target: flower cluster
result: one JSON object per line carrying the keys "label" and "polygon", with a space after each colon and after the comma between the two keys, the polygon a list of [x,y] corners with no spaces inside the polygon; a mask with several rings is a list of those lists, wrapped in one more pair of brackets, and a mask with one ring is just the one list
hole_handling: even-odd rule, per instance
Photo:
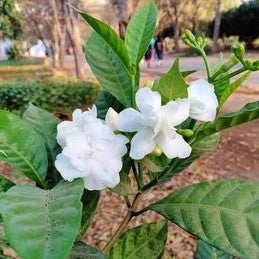
{"label": "flower cluster", "polygon": [[108,187],[111,188],[119,183],[119,173],[122,168],[122,157],[127,151],[126,144],[129,140],[123,135],[113,133],[117,131],[126,132],[137,132],[133,137],[130,144],[130,158],[137,160],[142,159],[153,151],[157,147],[170,159],[177,158],[187,158],[191,153],[191,147],[177,131],[177,126],[184,122],[189,117],[202,121],[211,121],[215,119],[218,102],[214,92],[213,86],[204,80],[197,80],[190,84],[188,88],[188,98],[172,100],[165,105],[161,105],[161,97],[158,91],[153,91],[147,87],[142,88],[138,90],[135,97],[138,110],[131,108],[127,108],[118,114],[111,108],[108,110],[105,122],[97,118],[97,113],[95,105],[91,111],[83,112],[80,110],[75,110],[73,114],[73,121],[66,121],[59,124],[58,129],[57,139],[63,150],[57,157],[55,164],[64,179],[71,181],[75,178],[82,177],[85,182],[85,188],[91,190],[100,190]]}

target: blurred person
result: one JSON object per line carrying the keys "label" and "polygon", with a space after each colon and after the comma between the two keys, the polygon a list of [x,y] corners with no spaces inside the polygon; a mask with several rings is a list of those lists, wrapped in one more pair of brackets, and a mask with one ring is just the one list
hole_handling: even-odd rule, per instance
{"label": "blurred person", "polygon": [[155,51],[157,59],[157,66],[161,66],[162,65],[163,55],[163,43],[162,38],[158,35],[156,40],[155,43]]}
{"label": "blurred person", "polygon": [[145,59],[147,66],[147,68],[150,68],[151,66],[152,50],[152,48],[151,44],[150,44],[147,51],[146,51],[145,55]]}

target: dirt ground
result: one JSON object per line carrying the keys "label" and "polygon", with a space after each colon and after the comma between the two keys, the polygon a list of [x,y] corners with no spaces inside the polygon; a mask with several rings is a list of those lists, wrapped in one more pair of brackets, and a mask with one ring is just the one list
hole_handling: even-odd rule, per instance
{"label": "dirt ground", "polygon": [[[150,204],[176,190],[185,186],[202,181],[223,178],[241,178],[259,180],[259,120],[227,130],[222,133],[218,150],[214,152],[209,152],[205,154],[182,173],[163,185],[155,187],[152,191],[143,197],[140,207]],[[98,208],[92,224],[86,233],[84,240],[89,244],[102,248],[118,226],[126,212],[126,206],[124,200],[108,190],[102,193]],[[168,254],[166,258],[171,258],[172,255],[176,259],[193,259],[197,239],[170,222],[169,224],[168,237],[166,248]],[[233,95],[223,109],[223,113],[236,110],[245,104],[259,99],[259,94],[238,92]],[[144,223],[163,219],[159,215],[148,211],[130,222],[129,227],[131,227]],[[0,168],[0,174],[10,175],[10,167],[3,164]]]}

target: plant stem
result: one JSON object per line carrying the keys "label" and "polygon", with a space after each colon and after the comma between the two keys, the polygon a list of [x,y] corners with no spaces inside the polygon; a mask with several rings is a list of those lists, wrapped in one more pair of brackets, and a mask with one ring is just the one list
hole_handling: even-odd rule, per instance
{"label": "plant stem", "polygon": [[141,194],[137,194],[135,197],[131,207],[129,208],[127,213],[120,225],[116,231],[106,245],[102,251],[104,252],[102,253],[107,253],[116,241],[117,239],[126,228],[129,222],[134,215],[133,213],[134,211],[137,207],[139,200],[141,196]]}
{"label": "plant stem", "polygon": [[133,173],[137,183],[138,187],[138,189],[141,189],[142,188],[142,184],[140,179],[136,168],[135,161],[132,160],[132,167]]}
{"label": "plant stem", "polygon": [[231,73],[224,77],[218,79],[213,82],[214,83],[215,83],[229,79],[247,70],[244,66],[243,68],[241,68]]}
{"label": "plant stem", "polygon": [[199,51],[204,61],[207,73],[208,80],[210,80],[211,74],[211,70],[208,60],[208,58],[204,50],[205,49],[200,49]]}

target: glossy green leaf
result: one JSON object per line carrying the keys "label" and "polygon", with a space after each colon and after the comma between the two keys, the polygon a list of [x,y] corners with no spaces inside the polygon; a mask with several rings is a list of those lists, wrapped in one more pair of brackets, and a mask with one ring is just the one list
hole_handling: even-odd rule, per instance
{"label": "glossy green leaf", "polygon": [[207,243],[201,240],[199,240],[197,244],[197,247],[195,255],[195,259],[232,259],[233,257],[227,253],[214,247]]}
{"label": "glossy green leaf", "polygon": [[5,192],[13,186],[15,185],[14,183],[2,175],[0,175],[0,193],[3,192]]}
{"label": "glossy green leaf", "polygon": [[194,143],[193,142],[192,148],[192,152],[190,156],[184,159],[175,158],[177,159],[175,159],[170,163],[168,168],[165,173],[160,176],[159,179],[159,183],[162,183],[172,178],[172,176],[176,175],[181,172],[187,168],[205,152],[208,151],[214,151],[216,150],[220,140],[220,136],[218,132],[217,134],[212,135]]}
{"label": "glossy green leaf", "polygon": [[112,50],[117,56],[124,65],[129,69],[130,69],[130,65],[128,53],[123,41],[115,31],[107,24],[106,24],[99,20],[83,12],[79,11],[78,10],[79,13],[82,17],[94,30],[106,43],[108,45],[109,45]]}
{"label": "glossy green leaf", "polygon": [[208,122],[201,125],[197,128],[196,133],[193,137],[197,140],[203,139],[205,137],[212,135],[225,129],[239,125],[259,118],[259,101],[255,102],[246,104],[246,105],[239,110],[238,111],[226,114],[218,118],[216,121],[212,122]]}
{"label": "glossy green leaf", "polygon": [[57,131],[57,126],[60,122],[59,119],[49,112],[39,108],[30,103],[29,106],[24,113],[23,118],[27,123],[33,126],[36,131],[42,138],[44,142],[48,155],[49,166],[48,171],[48,177],[55,185],[58,181],[57,176],[58,174],[55,168],[54,163],[56,159],[57,154],[61,153],[61,148],[58,144],[56,139]]}
{"label": "glossy green leaf", "polygon": [[179,69],[179,58],[177,58],[174,63],[171,69],[164,75],[160,78],[159,83],[157,89],[161,95],[163,104],[164,103],[166,103],[177,98],[186,98],[188,97],[187,86]]}
{"label": "glossy green leaf", "polygon": [[196,70],[184,70],[186,71],[181,71],[181,73],[183,77],[184,78],[198,71]]}
{"label": "glossy green leaf", "polygon": [[259,182],[253,182],[237,179],[223,180],[199,183],[191,185],[172,194],[152,205],[149,208],[160,214],[189,232],[197,236],[206,242],[228,253],[241,258],[252,259],[259,257]]}
{"label": "glossy green leaf", "polygon": [[[220,100],[223,93],[229,86],[230,84],[230,79],[226,79],[228,80],[220,80],[219,82],[213,83],[215,91],[215,93],[217,97],[218,100]],[[230,73],[226,72],[223,72],[225,73],[221,73],[217,78],[217,80],[226,76]]]}
{"label": "glossy green leaf", "polygon": [[82,216],[81,225],[79,236],[82,237],[91,223],[95,213],[98,203],[100,195],[100,192],[98,191],[90,191],[85,189],[82,196],[81,200],[83,204]]}
{"label": "glossy green leaf", "polygon": [[131,195],[137,194],[137,190],[132,186],[131,181],[127,173],[122,171],[121,173],[120,171],[120,181],[118,185],[117,185],[112,189],[110,190],[120,195],[126,196]]}
{"label": "glossy green leaf", "polygon": [[157,10],[153,2],[150,2],[147,4],[134,14],[135,15],[131,18],[126,30],[125,45],[128,51],[130,60],[133,64],[138,65],[145,53],[148,47],[149,46],[155,30],[157,15]]}
{"label": "glossy green leaf", "polygon": [[251,72],[252,71],[249,71],[247,72],[239,78],[230,84],[225,90],[222,94],[220,98],[218,109],[219,111],[223,105],[233,92],[247,79]]}
{"label": "glossy green leaf", "polygon": [[133,86],[131,77],[129,71],[116,52],[112,49],[108,43],[95,32],[93,32],[86,43],[86,47],[85,51],[86,59],[93,72],[103,88],[110,92],[112,95],[126,107],[130,107],[134,99],[135,91],[135,86]]}
{"label": "glossy green leaf", "polygon": [[167,237],[167,222],[159,222],[141,225],[135,228],[133,228],[123,233],[115,243],[111,249],[108,254],[108,259],[131,259],[143,258],[152,258],[157,259],[161,258],[164,252],[164,248]]}
{"label": "glossy green leaf", "polygon": [[119,112],[123,110],[124,107],[122,103],[120,102],[112,95],[106,90],[103,90],[97,99],[95,103],[96,107],[97,107],[98,117],[99,118],[104,120],[107,112],[110,107],[111,107],[116,111],[119,113]]}
{"label": "glossy green leaf", "polygon": [[11,246],[18,254],[22,259],[66,259],[69,255],[79,230],[81,221],[82,205],[80,201],[84,189],[83,180],[79,179],[72,182],[61,182],[51,190],[43,190],[33,186],[28,185],[14,186],[5,193],[0,196],[0,210],[3,218],[4,226],[7,238]]}
{"label": "glossy green leaf", "polygon": [[76,242],[74,246],[72,251],[69,257],[69,259],[106,259],[108,258],[104,255],[103,255],[101,251],[94,247],[88,245],[82,242]]}
{"label": "glossy green leaf", "polygon": [[28,177],[43,186],[45,185],[44,177],[46,176],[48,163],[47,160],[47,153],[43,142],[41,138],[35,131],[32,126],[29,125],[17,116],[11,113],[1,110],[0,111],[0,159],[15,167],[23,173]]}

